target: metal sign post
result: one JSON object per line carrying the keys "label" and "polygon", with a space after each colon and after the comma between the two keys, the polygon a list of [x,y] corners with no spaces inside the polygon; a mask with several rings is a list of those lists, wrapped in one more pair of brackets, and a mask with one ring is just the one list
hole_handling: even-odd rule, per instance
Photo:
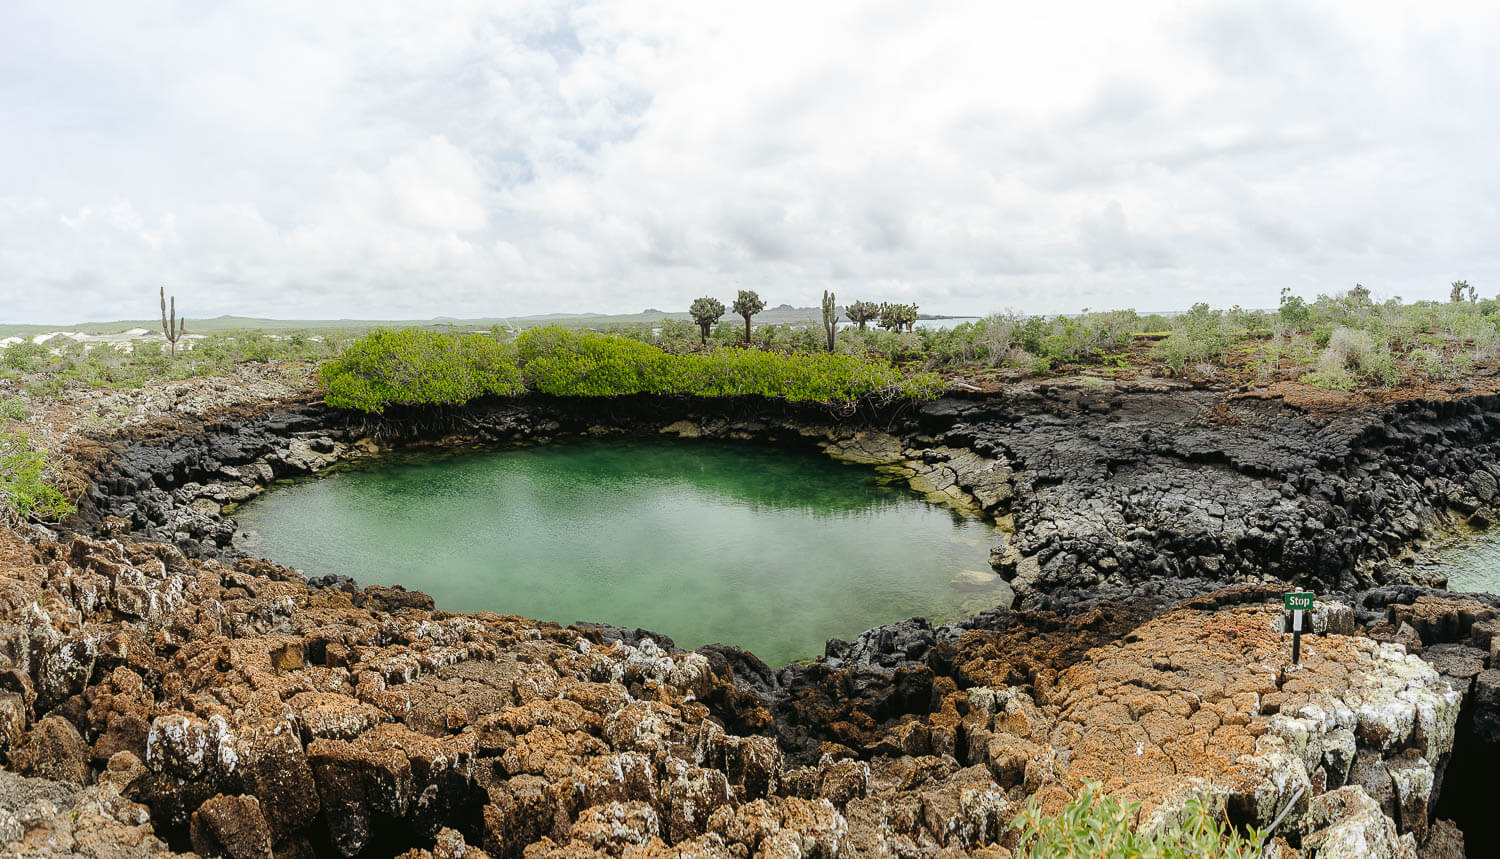
{"label": "metal sign post", "polygon": [[1294,665],[1300,664],[1300,637],[1302,632],[1304,611],[1310,611],[1314,604],[1314,594],[1305,592],[1289,592],[1284,595],[1285,610],[1292,612],[1292,631],[1293,635],[1292,654],[1292,661]]}

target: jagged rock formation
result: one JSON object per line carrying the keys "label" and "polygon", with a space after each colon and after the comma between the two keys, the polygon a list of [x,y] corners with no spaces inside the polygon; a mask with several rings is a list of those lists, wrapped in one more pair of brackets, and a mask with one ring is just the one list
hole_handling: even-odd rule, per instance
{"label": "jagged rock formation", "polygon": [[118,527],[143,537],[174,542],[189,554],[232,552],[234,525],[223,509],[257,494],[272,479],[311,473],[346,458],[408,443],[526,444],[585,434],[656,432],[821,447],[837,458],[874,465],[932,499],[987,515],[1002,525],[991,559],[1028,606],[1046,608],[1101,591],[1120,595],[1163,580],[1198,580],[1212,586],[1282,580],[1342,593],[1421,578],[1422,572],[1391,561],[1461,517],[1487,522],[1500,487],[1499,397],[1437,403],[1415,401],[1325,415],[1302,412],[1277,399],[1241,398],[1159,382],[1118,389],[1036,384],[981,399],[950,398],[889,414],[841,416],[819,408],[751,401],[712,402],[628,397],[607,403],[541,399],[476,404],[460,412],[395,414],[373,422],[304,402],[145,429],[79,454],[95,479],[82,513],[99,528],[107,516],[121,517]]}
{"label": "jagged rock formation", "polygon": [[0,849],[5,856],[76,857],[83,859],[173,859],[180,856],[153,834],[148,809],[121,796],[115,772],[101,773],[97,784],[86,788],[64,781],[40,778],[27,778],[0,769]]}
{"label": "jagged rock formation", "polygon": [[[734,723],[769,723],[760,701],[737,689],[705,654],[665,652],[649,638],[625,638],[490,614],[456,615],[411,606],[382,589],[309,591],[293,572],[261,562],[191,561],[169,547],[41,536],[28,546],[5,532],[3,594],[5,616],[26,620],[0,628],[12,720],[7,762],[31,775],[88,782],[105,772],[127,800],[143,803],[168,843],[209,855],[381,855],[395,846],[433,846],[448,827],[464,842],[495,856],[545,855],[554,848],[618,851],[633,845],[654,852],[690,845],[721,855],[779,845],[839,856],[851,839],[887,836],[853,831],[843,809],[866,794],[870,765],[828,754],[814,766],[791,766],[772,737],[728,734],[713,710],[735,714]],[[918,817],[899,835],[917,844],[969,847],[997,839],[1005,804],[997,788],[982,779],[993,800],[975,799],[978,772],[906,777],[891,789],[917,803],[952,802],[942,821]]]}
{"label": "jagged rock formation", "polygon": [[[707,854],[922,855],[1003,847],[1006,823],[1030,795],[1057,806],[1087,777],[1147,802],[1148,820],[1166,820],[1188,795],[1223,796],[1242,821],[1265,824],[1303,788],[1283,831],[1296,844],[1335,840],[1350,827],[1402,850],[1428,836],[1428,812],[1451,748],[1461,695],[1399,645],[1331,633],[1309,644],[1303,670],[1287,671],[1278,611],[1255,603],[1255,593],[1229,593],[1139,625],[1120,642],[1084,652],[1041,649],[1029,685],[1010,685],[1014,664],[960,658],[964,686],[932,668],[823,666],[820,680],[848,688],[836,716],[866,725],[862,747],[822,740],[813,756],[777,741],[776,722],[820,712],[805,705],[810,684],[757,687],[754,658],[722,649],[671,653],[637,632],[551,625],[491,614],[449,614],[400,589],[309,590],[295,573],[265,562],[192,560],[168,546],[33,534],[29,542],[0,531],[0,628],[8,765],[32,776],[92,785],[94,799],[48,798],[107,810],[113,847],[91,855],[150,855],[169,848],[223,856],[387,855],[409,849],[450,856]],[[62,837],[57,822],[9,805],[23,822],[4,831],[13,840]],[[994,630],[962,630],[949,656],[992,652]],[[134,802],[149,808],[156,835],[148,837]],[[1331,625],[1353,632],[1351,613]],[[1377,772],[1393,791],[1372,789]]]}
{"label": "jagged rock formation", "polygon": [[[11,770],[116,793],[121,827],[142,802],[162,845],[137,836],[131,846],[237,856],[375,855],[488,856],[711,854],[930,855],[1005,849],[1004,824],[1030,796],[1055,807],[1087,777],[1145,802],[1143,826],[1165,826],[1189,796],[1224,799],[1238,821],[1264,824],[1290,804],[1275,849],[1340,855],[1360,843],[1377,855],[1437,854],[1455,844],[1443,783],[1469,779],[1500,731],[1492,605],[1409,587],[1362,589],[1415,576],[1389,561],[1457,516],[1488,517],[1500,469],[1490,436],[1500,405],[1486,398],[1315,416],[1273,400],[1225,398],[1223,391],[1024,385],[997,397],[942,400],[919,409],[853,417],[768,403],[661,400],[491,402],[449,414],[410,413],[372,422],[287,400],[138,428],[74,446],[79,475],[95,478],[77,524],[100,538],[0,533],[0,755]],[[732,647],[683,654],[650,634],[437,611],[425,595],[339,580],[310,583],[278,566],[236,556],[231,506],[274,481],[407,443],[513,444],[611,432],[658,432],[811,446],[882,470],[935,500],[992,516],[1008,531],[992,555],[1029,610],[1000,607],[944,628],[908,620],[830,646],[824,660],[774,670]],[[1304,670],[1286,672],[1273,609],[1283,579],[1346,595],[1354,610],[1320,614]],[[3,831],[12,841],[44,831],[27,824]],[[1272,586],[1217,590],[1238,581]]]}

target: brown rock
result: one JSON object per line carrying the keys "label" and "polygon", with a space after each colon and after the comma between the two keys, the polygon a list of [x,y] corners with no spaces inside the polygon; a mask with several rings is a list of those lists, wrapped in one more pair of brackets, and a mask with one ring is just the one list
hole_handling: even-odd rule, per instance
{"label": "brown rock", "polygon": [[665,807],[666,827],[669,840],[675,843],[693,838],[703,834],[709,819],[715,810],[732,802],[733,794],[727,779],[722,772],[689,765],[673,758],[668,765],[670,776],[663,785],[662,800]]}
{"label": "brown rock", "polygon": [[300,640],[291,640],[272,646],[269,652],[269,659],[272,669],[281,675],[299,669],[305,666],[304,653],[304,643]]}
{"label": "brown rock", "polygon": [[118,752],[129,752],[138,757],[144,757],[150,724],[137,713],[112,714],[106,728],[95,741],[92,750],[92,759],[96,764],[106,762]]}
{"label": "brown rock", "polygon": [[243,782],[244,790],[258,799],[274,839],[282,839],[307,826],[317,817],[321,805],[311,766],[296,732],[288,718],[277,718],[274,714],[261,716],[241,727],[236,745],[237,770]]}
{"label": "brown rock", "polygon": [[1029,741],[1008,733],[992,735],[986,749],[986,758],[988,766],[996,782],[1005,787],[1014,787],[1023,783],[1029,762],[1040,753],[1040,749]]}
{"label": "brown rock", "polygon": [[355,599],[355,604],[376,611],[391,613],[407,610],[431,611],[434,607],[434,601],[429,595],[416,591],[408,591],[399,584],[391,587],[379,586],[367,586]]}
{"label": "brown rock", "polygon": [[483,809],[484,849],[493,856],[507,859],[521,855],[526,845],[534,843],[553,830],[555,807],[549,798],[547,781],[539,777],[524,775],[515,777],[489,790],[489,802]]}
{"label": "brown rock", "polygon": [[1465,844],[1463,834],[1452,820],[1438,819],[1431,825],[1426,839],[1421,846],[1421,859],[1465,859]]}
{"label": "brown rock", "polygon": [[852,800],[866,796],[869,787],[871,775],[870,765],[864,761],[849,759],[835,761],[826,757],[819,764],[819,783],[816,796],[826,799],[836,807],[842,808]]}
{"label": "brown rock", "polygon": [[354,698],[342,694],[319,692],[305,692],[292,697],[287,703],[297,715],[302,726],[304,742],[310,742],[320,739],[351,740],[378,724],[388,720],[389,716],[380,710]]}
{"label": "brown rock", "polygon": [[726,744],[726,758],[725,767],[730,783],[741,790],[743,799],[752,799],[765,797],[776,791],[784,760],[775,739],[759,736],[728,738]]}
{"label": "brown rock", "polygon": [[89,748],[71,722],[58,716],[46,716],[33,728],[24,747],[17,754],[16,766],[22,772],[31,776],[69,782],[79,785],[87,784],[89,780]]}
{"label": "brown rock", "polygon": [[202,805],[192,816],[190,824],[190,838],[194,851],[204,857],[219,859],[272,859],[272,843],[270,830],[255,797],[217,795]]}
{"label": "brown rock", "polygon": [[569,830],[571,838],[595,850],[601,850],[617,855],[629,846],[646,844],[662,835],[661,821],[654,808],[646,802],[633,801],[628,803],[612,802],[591,808],[582,813]]}
{"label": "brown rock", "polygon": [[307,755],[317,787],[317,791],[334,845],[343,855],[352,856],[368,847],[372,834],[375,817],[404,817],[411,797],[411,766],[405,755],[395,749],[374,749],[343,741],[319,739],[308,745]]}

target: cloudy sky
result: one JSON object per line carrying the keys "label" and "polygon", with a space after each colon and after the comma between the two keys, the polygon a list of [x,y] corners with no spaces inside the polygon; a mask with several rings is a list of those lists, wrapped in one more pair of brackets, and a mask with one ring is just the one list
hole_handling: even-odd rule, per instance
{"label": "cloudy sky", "polygon": [[149,316],[164,283],[191,316],[407,318],[684,308],[694,296],[754,288],[771,303],[814,304],[825,287],[840,297],[915,301],[934,312],[1071,311],[1086,307],[1184,308],[1194,301],[1272,307],[1282,285],[1310,295],[1363,282],[1381,297],[1445,298],[1449,281],[1467,277],[1485,296],[1500,292],[1500,148],[1500,17],[1494,4],[1346,2],[1083,3],[608,0],[602,3],[204,0],[97,2],[8,0],[0,6],[0,321],[60,322]]}

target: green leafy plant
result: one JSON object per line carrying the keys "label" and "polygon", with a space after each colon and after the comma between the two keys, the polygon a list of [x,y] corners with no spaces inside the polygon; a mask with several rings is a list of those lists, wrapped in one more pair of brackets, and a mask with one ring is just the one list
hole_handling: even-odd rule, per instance
{"label": "green leafy plant", "polygon": [[1211,309],[1206,303],[1197,303],[1187,312],[1174,319],[1172,333],[1157,345],[1156,352],[1173,371],[1180,374],[1190,365],[1221,362],[1235,340],[1235,332],[1221,311]]}
{"label": "green leafy plant", "polygon": [[414,329],[398,331],[378,330],[355,342],[321,368],[320,377],[327,390],[325,401],[336,407],[378,412],[391,405],[454,405],[488,395],[507,396],[524,392],[513,345],[479,334],[453,335]]}
{"label": "green leafy plant", "polygon": [[1187,801],[1177,821],[1152,833],[1139,832],[1131,826],[1140,805],[1121,802],[1103,793],[1097,782],[1087,781],[1074,800],[1057,815],[1043,815],[1034,800],[1009,826],[1019,832],[1016,859],[1177,859],[1198,859],[1202,857],[1223,857],[1227,859],[1251,859],[1258,856],[1262,835],[1255,829],[1243,834],[1223,819],[1222,812],[1195,798]]}
{"label": "green leafy plant", "polygon": [[391,405],[454,405],[485,395],[513,395],[528,390],[551,396],[600,397],[643,394],[703,396],[763,396],[801,402],[841,403],[861,400],[930,399],[940,395],[947,385],[934,373],[905,374],[887,362],[863,356],[812,351],[787,354],[731,346],[678,355],[629,337],[547,326],[525,331],[511,346],[480,335],[454,336],[414,330],[374,332],[322,367],[321,378],[328,389],[324,401],[337,407],[376,413]]}
{"label": "green leafy plant", "polygon": [[35,518],[47,521],[59,520],[71,514],[74,508],[65,495],[52,485],[53,466],[45,450],[36,447],[27,435],[16,433],[0,435],[0,512],[9,513],[22,518]]}

